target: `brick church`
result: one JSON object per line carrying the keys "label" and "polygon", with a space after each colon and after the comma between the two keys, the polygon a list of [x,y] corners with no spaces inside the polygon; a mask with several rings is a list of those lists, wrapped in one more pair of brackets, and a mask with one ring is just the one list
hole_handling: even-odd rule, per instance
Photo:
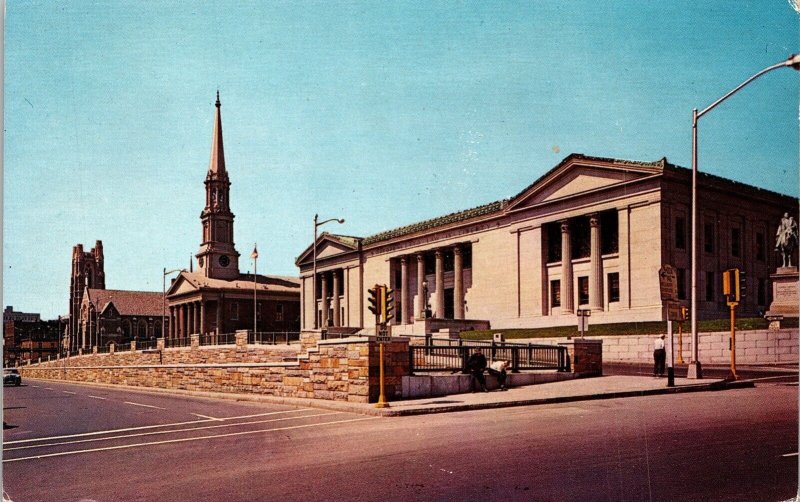
{"label": "brick church", "polygon": [[[234,215],[230,209],[230,178],[225,164],[220,101],[217,93],[215,117],[210,160],[205,182],[205,202],[200,217],[202,228],[202,238],[199,250],[196,254],[197,271],[182,271],[167,290],[169,329],[167,336],[171,338],[184,338],[192,334],[231,333],[237,330],[256,330],[260,332],[281,331],[299,331],[300,305],[300,287],[298,278],[248,274],[241,274],[239,267],[239,254],[234,245]],[[258,258],[255,248],[250,258]]]}
{"label": "brick church", "polygon": [[98,240],[90,251],[85,252],[82,243],[73,247],[70,292],[69,319],[64,340],[65,349],[73,351],[79,348],[87,350],[94,346],[105,346],[112,342],[118,343],[126,343],[134,339],[141,340],[154,340],[161,336],[163,317],[163,297],[161,292],[118,290],[105,289],[104,257],[102,241]]}

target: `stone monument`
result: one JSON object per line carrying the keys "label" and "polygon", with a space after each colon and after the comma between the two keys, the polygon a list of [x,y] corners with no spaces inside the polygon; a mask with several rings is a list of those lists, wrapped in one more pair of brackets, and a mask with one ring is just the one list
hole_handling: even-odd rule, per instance
{"label": "stone monument", "polygon": [[770,321],[770,328],[777,328],[781,319],[785,317],[800,317],[800,295],[798,291],[798,281],[799,277],[797,265],[792,266],[792,259],[798,243],[797,224],[793,217],[785,213],[776,232],[776,243],[775,250],[781,253],[782,265],[778,267],[775,273],[770,275],[772,282],[772,293],[773,300],[765,317]]}

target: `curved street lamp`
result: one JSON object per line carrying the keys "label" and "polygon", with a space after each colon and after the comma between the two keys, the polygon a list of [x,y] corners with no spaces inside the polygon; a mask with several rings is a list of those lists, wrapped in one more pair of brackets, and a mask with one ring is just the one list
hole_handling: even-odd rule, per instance
{"label": "curved street lamp", "polygon": [[317,229],[324,224],[335,221],[340,224],[346,223],[343,218],[332,218],[319,222],[318,219],[318,214],[314,214],[314,229],[313,252],[313,262],[312,291],[314,323],[313,324],[314,329],[318,329],[317,319],[316,296],[316,259],[317,253],[316,249],[317,243]]}
{"label": "curved street lamp", "polygon": [[691,237],[691,311],[692,359],[688,368],[688,378],[702,378],[702,369],[699,360],[697,322],[697,277],[698,269],[697,264],[698,260],[697,247],[697,174],[698,170],[697,153],[697,126],[699,118],[707,113],[754,80],[768,72],[783,67],[790,67],[796,70],[800,70],[800,55],[794,53],[786,60],[763,69],[750,77],[723,96],[701,111],[693,108],[692,137],[692,174],[691,207],[692,230]]}

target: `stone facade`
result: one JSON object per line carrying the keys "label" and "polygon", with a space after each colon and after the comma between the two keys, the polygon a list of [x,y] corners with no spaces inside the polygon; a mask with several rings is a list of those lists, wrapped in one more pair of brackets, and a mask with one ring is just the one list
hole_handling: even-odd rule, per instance
{"label": "stone facade", "polygon": [[[23,377],[199,391],[266,394],[275,396],[357,402],[377,402],[379,391],[379,348],[374,338],[364,337],[321,341],[309,350],[297,345],[251,345],[241,342],[247,338],[237,335],[237,345],[202,347],[193,344],[188,347],[141,351],[131,350],[64,358],[21,367]],[[385,392],[388,400],[402,397],[401,377],[409,373],[408,340],[399,339],[385,345]]]}
{"label": "stone facade", "polygon": [[[415,325],[429,316],[442,320],[487,322],[495,329],[576,325],[576,308],[592,310],[592,323],[606,323],[666,320],[660,296],[658,269],[667,263],[677,268],[679,297],[687,306],[691,293],[690,261],[691,231],[691,171],[662,160],[647,162],[597,158],[574,153],[514,197],[361,238],[324,233],[297,258],[302,284],[302,326],[310,330],[316,319],[342,326],[369,328],[371,323],[365,300],[369,287],[384,283],[395,290],[395,317],[392,321],[394,334],[419,333]],[[721,271],[736,267],[748,273],[748,293],[739,306],[740,315],[755,316],[766,311],[771,301],[770,275],[779,263],[773,248],[774,227],[785,211],[796,211],[798,199],[701,173],[698,182],[698,308],[698,319],[723,318],[729,313],[721,289]],[[315,250],[317,275],[314,279],[312,259]]]}

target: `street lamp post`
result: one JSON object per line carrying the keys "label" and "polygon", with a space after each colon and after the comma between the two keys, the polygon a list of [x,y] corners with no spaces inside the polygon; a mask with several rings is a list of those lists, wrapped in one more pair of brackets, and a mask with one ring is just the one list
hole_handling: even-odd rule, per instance
{"label": "street lamp post", "polygon": [[314,321],[313,325],[314,329],[318,328],[317,318],[316,297],[316,274],[317,276],[316,262],[317,250],[316,252],[317,238],[317,228],[329,222],[335,221],[340,224],[346,223],[343,218],[333,218],[325,220],[321,222],[318,221],[318,214],[314,214],[314,229],[313,252],[313,257],[312,296]]}
{"label": "street lamp post", "polygon": [[166,292],[165,283],[167,275],[178,272],[183,272],[185,269],[175,269],[167,271],[166,268],[163,268],[162,283],[162,338],[167,338],[165,331],[166,329]]}
{"label": "street lamp post", "polygon": [[702,369],[699,359],[697,323],[697,279],[698,269],[697,236],[697,189],[698,155],[697,125],[700,118],[751,82],[769,71],[784,67],[790,67],[800,71],[800,55],[793,54],[786,60],[768,67],[756,73],[723,96],[701,111],[693,108],[692,137],[692,174],[691,207],[692,228],[691,239],[691,311],[692,359],[688,367],[688,378],[702,378]]}

